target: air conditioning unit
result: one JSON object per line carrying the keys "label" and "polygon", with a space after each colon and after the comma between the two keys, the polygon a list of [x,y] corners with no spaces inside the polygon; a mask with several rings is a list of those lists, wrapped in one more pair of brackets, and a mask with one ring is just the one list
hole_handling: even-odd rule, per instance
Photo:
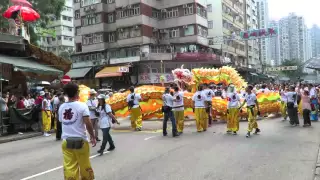
{"label": "air conditioning unit", "polygon": [[96,10],[96,6],[95,5],[91,5],[90,8],[92,10]]}
{"label": "air conditioning unit", "polygon": [[213,40],[209,40],[209,45],[213,45],[214,43],[214,41]]}
{"label": "air conditioning unit", "polygon": [[86,12],[90,10],[90,7],[85,7],[84,10]]}
{"label": "air conditioning unit", "polygon": [[137,25],[136,24],[135,29],[139,29],[139,26]]}
{"label": "air conditioning unit", "polygon": [[161,28],[160,33],[165,33],[163,28],[162,30]]}
{"label": "air conditioning unit", "polygon": [[125,31],[121,28],[121,29],[118,30],[121,32]]}
{"label": "air conditioning unit", "polygon": [[188,29],[188,26],[186,25],[182,27],[184,28],[182,29]]}
{"label": "air conditioning unit", "polygon": [[153,28],[153,32],[157,32],[159,30],[157,28]]}
{"label": "air conditioning unit", "polygon": [[187,8],[188,7],[186,3],[185,5],[184,3],[183,8]]}
{"label": "air conditioning unit", "polygon": [[127,8],[127,9],[131,9],[132,7],[132,5],[128,5]]}
{"label": "air conditioning unit", "polygon": [[162,14],[163,12],[167,12],[167,10],[165,9],[161,9]]}
{"label": "air conditioning unit", "polygon": [[122,9],[127,9],[127,6],[123,6]]}

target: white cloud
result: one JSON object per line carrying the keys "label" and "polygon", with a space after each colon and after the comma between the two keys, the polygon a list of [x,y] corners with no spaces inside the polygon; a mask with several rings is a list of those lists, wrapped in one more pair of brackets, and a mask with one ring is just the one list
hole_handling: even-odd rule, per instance
{"label": "white cloud", "polygon": [[277,20],[283,17],[288,15],[291,12],[295,12],[296,14],[304,17],[307,25],[310,27],[314,24],[318,24],[320,27],[320,20],[319,16],[320,12],[320,0],[268,0],[269,6],[269,14],[271,19],[273,19]]}

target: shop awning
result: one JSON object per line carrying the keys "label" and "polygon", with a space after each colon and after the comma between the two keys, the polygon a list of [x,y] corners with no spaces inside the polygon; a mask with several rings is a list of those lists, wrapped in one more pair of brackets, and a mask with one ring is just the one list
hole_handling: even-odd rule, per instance
{"label": "shop awning", "polygon": [[111,77],[115,77],[122,76],[124,72],[129,72],[129,67],[127,66],[116,66],[112,67],[106,67],[100,71],[95,75],[96,78]]}
{"label": "shop awning", "polygon": [[83,78],[92,68],[93,67],[90,67],[86,68],[81,68],[75,69],[71,69],[66,75],[70,76],[70,78]]}
{"label": "shop awning", "polygon": [[63,71],[62,71],[49,66],[51,65],[44,65],[37,62],[33,59],[28,57],[18,57],[8,56],[1,54],[0,55],[0,63],[10,64],[13,65],[14,69],[17,71],[29,72],[34,73],[48,75],[56,75],[58,76],[63,75]]}
{"label": "shop awning", "polygon": [[254,73],[249,73],[253,76],[258,76],[258,74]]}

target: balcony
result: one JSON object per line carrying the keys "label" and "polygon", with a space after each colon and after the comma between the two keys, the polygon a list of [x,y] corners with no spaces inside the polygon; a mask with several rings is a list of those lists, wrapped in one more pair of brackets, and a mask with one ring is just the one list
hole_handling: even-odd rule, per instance
{"label": "balcony", "polygon": [[192,53],[187,52],[183,53],[176,53],[174,56],[174,60],[179,61],[217,61],[218,58],[217,58],[216,54],[210,53],[196,52]]}
{"label": "balcony", "polygon": [[232,1],[228,0],[223,0],[223,2],[225,2],[228,6],[233,8],[233,4]]}
{"label": "balcony", "polygon": [[132,57],[115,58],[110,58],[110,64],[120,64],[124,63],[137,62],[141,60],[140,56],[134,56]]}
{"label": "balcony", "polygon": [[150,61],[156,60],[155,61],[159,60],[157,61],[164,60],[172,60],[172,53],[147,53],[149,54],[142,55],[142,59],[141,60],[147,61],[151,60]]}
{"label": "balcony", "polygon": [[227,52],[231,54],[235,54],[235,48],[231,46],[224,44],[223,47],[223,51],[226,52]]}
{"label": "balcony", "polygon": [[223,33],[226,35],[231,35],[231,31],[224,27],[223,28]]}
{"label": "balcony", "polygon": [[246,55],[245,51],[244,50],[236,49],[236,54],[239,56],[245,57]]}
{"label": "balcony", "polygon": [[238,25],[238,29],[239,27],[242,31],[244,28],[244,27],[243,23],[241,23],[238,21],[234,21],[234,23],[237,27]]}
{"label": "balcony", "polygon": [[234,22],[234,18],[230,15],[224,12],[222,13],[224,18],[228,21],[232,23]]}
{"label": "balcony", "polygon": [[208,46],[208,39],[204,37],[196,35],[192,35],[194,36],[189,36],[173,38],[169,39],[160,40],[160,43],[163,44],[167,44],[172,43],[176,44],[191,43],[197,43],[203,45]]}

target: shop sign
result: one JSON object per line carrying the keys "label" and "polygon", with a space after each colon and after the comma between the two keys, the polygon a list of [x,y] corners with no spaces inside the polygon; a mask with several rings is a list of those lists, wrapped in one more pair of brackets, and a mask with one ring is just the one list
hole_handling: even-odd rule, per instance
{"label": "shop sign", "polygon": [[119,68],[119,72],[126,73],[130,72],[129,71],[129,67],[127,66],[120,66]]}
{"label": "shop sign", "polygon": [[276,36],[278,36],[278,28],[276,28],[270,27],[272,28],[259,29],[251,30],[240,32],[240,35],[241,39],[246,40],[257,39],[264,38],[268,38]]}
{"label": "shop sign", "polygon": [[165,83],[169,83],[174,82],[174,78],[172,74],[168,73],[163,73],[165,74],[159,73],[143,73],[145,74],[140,74],[138,80],[139,84],[157,84],[161,83],[161,82],[160,78],[162,74],[164,77],[164,78],[163,82]]}

